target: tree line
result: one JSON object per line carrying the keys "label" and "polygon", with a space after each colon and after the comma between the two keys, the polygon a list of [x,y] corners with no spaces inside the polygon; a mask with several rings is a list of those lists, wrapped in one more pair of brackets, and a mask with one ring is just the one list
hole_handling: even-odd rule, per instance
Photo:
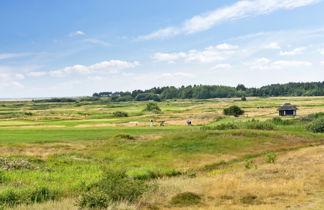
{"label": "tree line", "polygon": [[237,85],[236,87],[216,85],[196,85],[182,86],[178,88],[173,86],[161,87],[156,87],[146,90],[135,90],[131,92],[124,92],[120,91],[116,92],[104,92],[94,93],[93,97],[99,98],[103,97],[107,97],[114,101],[146,101],[151,100],[158,101],[170,99],[199,99],[220,98],[243,97],[264,97],[287,96],[324,96],[324,82],[301,82],[299,83],[275,84],[264,86],[260,88],[248,88],[241,84]]}

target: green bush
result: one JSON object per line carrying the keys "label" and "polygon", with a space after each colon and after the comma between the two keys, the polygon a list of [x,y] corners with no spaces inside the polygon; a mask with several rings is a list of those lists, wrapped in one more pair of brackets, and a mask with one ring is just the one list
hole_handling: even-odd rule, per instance
{"label": "green bush", "polygon": [[239,107],[235,105],[231,106],[230,107],[223,110],[224,115],[231,115],[237,117],[244,114],[244,110],[243,110]]}
{"label": "green bush", "polygon": [[42,187],[37,187],[33,190],[31,192],[29,196],[31,202],[34,203],[38,203],[49,200],[55,200],[57,197],[57,193],[51,190],[47,187],[41,186]]}
{"label": "green bush", "polygon": [[321,119],[318,119],[308,124],[306,127],[309,131],[316,133],[324,133],[324,118],[319,118]]}
{"label": "green bush", "polygon": [[277,155],[274,153],[268,153],[266,156],[266,162],[269,163],[275,163],[276,159],[277,159]]}
{"label": "green bush", "polygon": [[183,206],[187,206],[200,204],[201,201],[201,197],[198,195],[194,193],[190,192],[183,192],[185,193],[180,193],[174,196],[171,200],[171,204],[176,205]]}
{"label": "green bush", "polygon": [[0,194],[0,204],[2,204],[4,206],[14,206],[19,204],[20,202],[20,197],[17,192],[10,189],[5,191]]}
{"label": "green bush", "polygon": [[82,194],[81,199],[78,200],[78,206],[80,206],[82,208],[92,208],[105,209],[109,206],[110,200],[110,199],[107,194],[101,191],[95,190],[91,190],[93,191],[86,192]]}
{"label": "green bush", "polygon": [[5,174],[4,172],[0,170],[0,184],[5,183],[6,179]]}
{"label": "green bush", "polygon": [[253,169],[251,168],[257,169],[257,166],[253,160],[247,160],[245,164],[245,168],[248,169]]}
{"label": "green bush", "polygon": [[161,113],[161,109],[160,108],[156,103],[151,102],[147,104],[146,105],[146,106],[143,111],[157,113]]}
{"label": "green bush", "polygon": [[105,208],[109,206],[109,202],[126,201],[132,202],[136,200],[145,192],[149,189],[149,185],[146,184],[143,180],[133,179],[127,176],[125,171],[115,170],[106,170],[101,180],[95,184],[91,185],[87,191],[81,195],[81,197],[78,202],[78,205],[83,208],[85,207],[98,208]]}
{"label": "green bush", "polygon": [[126,112],[121,111],[117,111],[113,113],[113,116],[117,118],[126,117],[128,117],[128,113]]}
{"label": "green bush", "polygon": [[137,139],[133,136],[129,134],[118,134],[114,136],[117,138],[119,138],[129,140],[133,140]]}

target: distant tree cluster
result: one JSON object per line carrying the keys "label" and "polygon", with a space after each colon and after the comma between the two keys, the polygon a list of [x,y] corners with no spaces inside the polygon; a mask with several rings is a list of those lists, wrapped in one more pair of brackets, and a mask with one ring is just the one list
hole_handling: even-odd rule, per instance
{"label": "distant tree cluster", "polygon": [[298,83],[276,84],[260,87],[262,88],[248,88],[241,84],[236,87],[213,85],[202,85],[184,86],[177,88],[173,86],[165,87],[157,87],[146,90],[135,90],[131,92],[106,92],[94,93],[92,97],[106,97],[111,98],[112,101],[150,101],[148,100],[158,101],[170,99],[198,99],[221,98],[241,97],[244,101],[248,97],[260,97],[283,96],[324,96],[324,82],[309,82],[307,83]]}

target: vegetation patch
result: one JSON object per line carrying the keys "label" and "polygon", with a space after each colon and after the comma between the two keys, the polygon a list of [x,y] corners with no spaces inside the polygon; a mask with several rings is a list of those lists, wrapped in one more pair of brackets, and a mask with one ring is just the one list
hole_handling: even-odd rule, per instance
{"label": "vegetation patch", "polygon": [[127,112],[119,111],[115,111],[117,112],[113,112],[113,116],[117,118],[128,117],[129,116]]}
{"label": "vegetation patch", "polygon": [[37,170],[38,168],[38,167],[33,165],[30,161],[23,159],[16,159],[0,158],[0,170],[8,171],[11,170],[18,170],[22,169],[33,170]]}
{"label": "vegetation patch", "polygon": [[114,136],[117,138],[119,138],[129,140],[133,140],[137,139],[133,136],[129,134],[118,134]]}
{"label": "vegetation patch", "polygon": [[316,121],[310,123],[310,124],[307,125],[307,129],[312,132],[317,133],[324,133],[324,118],[322,118],[315,120]]}
{"label": "vegetation patch", "polygon": [[201,203],[201,197],[198,195],[194,193],[190,192],[184,192],[176,195],[171,199],[171,204],[181,206],[186,206],[197,205]]}
{"label": "vegetation patch", "polygon": [[151,102],[147,104],[146,105],[146,106],[143,111],[147,112],[160,113],[161,113],[161,109],[160,108],[156,103]]}
{"label": "vegetation patch", "polygon": [[110,202],[124,201],[133,202],[138,199],[141,195],[150,189],[150,186],[143,181],[130,178],[131,177],[127,176],[125,171],[117,170],[106,170],[103,175],[100,181],[89,186],[87,190],[83,193],[78,201],[78,206],[82,208],[107,208],[110,204]]}
{"label": "vegetation patch", "polygon": [[239,107],[235,105],[231,106],[230,107],[223,110],[224,115],[229,115],[237,117],[244,114],[244,110],[243,110]]}

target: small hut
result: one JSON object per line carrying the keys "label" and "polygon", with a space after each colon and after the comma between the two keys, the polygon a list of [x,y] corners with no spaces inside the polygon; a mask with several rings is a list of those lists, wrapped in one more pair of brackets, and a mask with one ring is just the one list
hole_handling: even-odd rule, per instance
{"label": "small hut", "polygon": [[289,103],[285,103],[285,104],[278,108],[279,114],[281,116],[296,116],[297,114],[297,108]]}

